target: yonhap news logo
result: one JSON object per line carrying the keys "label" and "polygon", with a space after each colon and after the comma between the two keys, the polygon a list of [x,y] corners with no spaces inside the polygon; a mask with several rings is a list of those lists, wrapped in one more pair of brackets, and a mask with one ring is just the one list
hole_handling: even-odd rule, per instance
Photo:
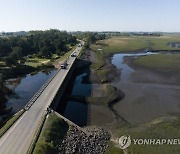
{"label": "yonhap news logo", "polygon": [[130,135],[124,135],[122,136],[118,139],[118,142],[121,149],[125,149],[129,147],[131,144],[138,145],[166,145],[164,144],[169,145],[180,145],[180,139],[176,138],[172,139],[144,139],[140,138],[136,139],[131,139]]}
{"label": "yonhap news logo", "polygon": [[119,144],[121,149],[125,149],[131,145],[131,140],[130,135],[124,135],[120,137],[119,140]]}

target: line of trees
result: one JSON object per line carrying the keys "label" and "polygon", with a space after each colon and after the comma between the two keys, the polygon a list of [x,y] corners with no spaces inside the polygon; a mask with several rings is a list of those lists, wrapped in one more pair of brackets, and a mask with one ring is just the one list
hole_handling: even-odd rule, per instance
{"label": "line of trees", "polygon": [[92,44],[96,42],[98,40],[102,40],[106,38],[106,36],[107,35],[96,32],[73,32],[74,35],[79,39],[85,40],[85,42],[86,42],[84,46],[85,48],[89,48],[90,44]]}
{"label": "line of trees", "polygon": [[22,36],[15,36],[3,38],[0,38],[0,57],[4,58],[7,64],[11,63],[11,64],[15,63],[18,59],[20,59],[24,56],[26,56],[32,54],[36,54],[40,57],[51,57],[52,54],[56,54],[61,55],[68,51],[70,45],[73,45],[77,43],[76,41],[76,37],[73,36],[65,31],[61,31],[53,29],[45,31],[31,31],[26,34],[28,35]]}

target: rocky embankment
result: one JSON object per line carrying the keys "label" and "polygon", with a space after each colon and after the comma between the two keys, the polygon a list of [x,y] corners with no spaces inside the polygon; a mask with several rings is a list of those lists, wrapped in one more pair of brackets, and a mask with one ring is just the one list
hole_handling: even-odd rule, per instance
{"label": "rocky embankment", "polygon": [[107,150],[109,139],[110,141],[110,134],[101,128],[95,127],[96,126],[92,127],[82,128],[85,130],[83,131],[79,130],[77,127],[71,126],[70,127],[61,145],[59,145],[59,147],[60,153],[71,154],[75,153],[78,154],[100,154],[105,153],[105,151]]}

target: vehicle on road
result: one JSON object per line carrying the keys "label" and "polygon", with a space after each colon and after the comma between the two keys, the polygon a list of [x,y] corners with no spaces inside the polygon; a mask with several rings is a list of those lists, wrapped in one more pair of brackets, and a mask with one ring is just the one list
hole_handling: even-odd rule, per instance
{"label": "vehicle on road", "polygon": [[80,42],[78,45],[78,47],[81,47],[82,46]]}
{"label": "vehicle on road", "polygon": [[64,60],[61,65],[61,69],[66,69],[67,65],[67,60]]}
{"label": "vehicle on road", "polygon": [[71,54],[71,57],[76,57],[76,56],[75,52]]}

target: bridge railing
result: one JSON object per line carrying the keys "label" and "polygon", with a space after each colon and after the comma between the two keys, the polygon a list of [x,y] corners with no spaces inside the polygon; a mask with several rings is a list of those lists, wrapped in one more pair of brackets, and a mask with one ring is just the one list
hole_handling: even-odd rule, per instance
{"label": "bridge railing", "polygon": [[[45,89],[54,78],[58,73],[61,69],[60,67],[53,76],[44,83],[41,87],[30,100],[25,106],[24,108],[25,110],[29,110],[29,109],[39,97]],[[73,64],[76,59],[78,57],[75,57],[75,58],[73,62]]]}
{"label": "bridge railing", "polygon": [[29,110],[29,109],[39,97],[45,89],[54,78],[58,73],[61,69],[59,68],[54,75],[45,82],[41,87],[34,95],[27,104],[26,104],[24,108],[25,110]]}
{"label": "bridge railing", "polygon": [[[30,100],[25,106],[24,108],[25,110],[29,110],[29,109],[39,97],[45,89],[54,78],[58,73],[61,69],[62,68],[59,68],[54,75],[45,82],[41,87],[34,95]],[[76,60],[76,56],[75,58],[74,62]]]}

